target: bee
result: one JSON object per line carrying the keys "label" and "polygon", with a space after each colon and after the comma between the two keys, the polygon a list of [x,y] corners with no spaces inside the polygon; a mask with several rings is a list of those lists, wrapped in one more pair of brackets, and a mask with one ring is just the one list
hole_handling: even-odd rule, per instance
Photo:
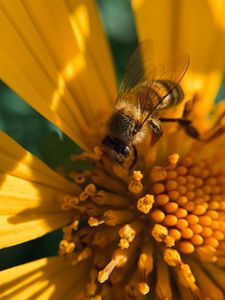
{"label": "bee", "polygon": [[163,134],[162,128],[160,122],[178,122],[192,138],[198,138],[198,131],[191,125],[191,121],[183,118],[161,118],[160,113],[164,110],[180,103],[184,98],[184,94],[180,82],[184,76],[189,66],[189,57],[185,56],[171,64],[156,68],[149,57],[152,52],[152,45],[150,41],[145,41],[140,44],[131,57],[127,67],[120,86],[118,95],[113,112],[107,123],[107,133],[102,142],[104,152],[108,154],[113,160],[122,165],[127,158],[128,160],[133,150],[133,161],[129,169],[131,170],[137,161],[137,152],[136,145],[141,142],[147,134],[152,133],[151,145],[155,144]]}

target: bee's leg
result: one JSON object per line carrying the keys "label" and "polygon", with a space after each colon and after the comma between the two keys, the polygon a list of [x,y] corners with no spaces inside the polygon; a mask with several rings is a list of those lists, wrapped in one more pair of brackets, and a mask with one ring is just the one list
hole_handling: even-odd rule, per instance
{"label": "bee's leg", "polygon": [[185,131],[188,135],[194,139],[201,140],[200,135],[197,129],[193,126],[191,121],[183,118],[160,118],[159,120],[162,122],[177,122]]}
{"label": "bee's leg", "polygon": [[153,146],[161,137],[163,133],[162,127],[160,125],[158,121],[159,120],[154,119],[150,119],[148,122],[148,123],[150,126],[152,130],[151,146]]}
{"label": "bee's leg", "polygon": [[136,164],[138,159],[138,155],[136,146],[132,143],[133,153],[133,160],[129,168],[129,171],[133,170],[132,169]]}

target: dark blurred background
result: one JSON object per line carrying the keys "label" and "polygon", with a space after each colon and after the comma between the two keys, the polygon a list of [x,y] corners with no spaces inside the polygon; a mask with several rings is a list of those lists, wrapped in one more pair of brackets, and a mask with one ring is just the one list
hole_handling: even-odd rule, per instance
{"label": "dark blurred background", "polygon": [[[2,82],[0,82],[0,128],[25,148],[44,161],[45,163],[54,168],[60,164],[67,164],[69,160],[69,155],[73,153],[81,151],[76,145],[57,128],[45,119],[30,107]],[[131,54],[137,45],[137,39],[135,30],[134,21],[129,0],[97,0],[98,5],[105,30],[108,37],[114,60],[119,82]],[[61,229],[45,236],[23,244],[5,249],[0,250],[0,269],[4,269],[13,266],[42,257],[56,255],[59,241],[61,237]],[[225,86],[222,86],[217,99],[222,99],[225,94]]]}

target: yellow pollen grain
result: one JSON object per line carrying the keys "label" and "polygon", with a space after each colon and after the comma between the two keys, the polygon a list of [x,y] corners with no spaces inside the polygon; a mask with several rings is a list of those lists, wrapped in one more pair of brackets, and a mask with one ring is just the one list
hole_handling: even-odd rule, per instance
{"label": "yellow pollen grain", "polygon": [[193,183],[195,180],[195,178],[191,175],[187,175],[186,178],[187,183]]}
{"label": "yellow pollen grain", "polygon": [[194,181],[195,186],[197,187],[201,187],[203,185],[204,181],[200,178],[196,178]]}
{"label": "yellow pollen grain", "polygon": [[188,198],[185,196],[179,196],[179,194],[178,192],[178,197],[175,199],[177,203],[181,206],[185,205],[188,201]]}
{"label": "yellow pollen grain", "polygon": [[214,219],[210,225],[210,227],[214,230],[221,228],[220,227],[219,221],[215,220]]}
{"label": "yellow pollen grain", "polygon": [[186,178],[183,176],[178,176],[176,179],[177,183],[180,185],[185,185],[186,183]]}
{"label": "yellow pollen grain", "polygon": [[204,226],[210,225],[212,221],[211,217],[204,215],[205,216],[200,216],[199,219],[199,224],[203,225]]}
{"label": "yellow pollen grain", "polygon": [[199,224],[193,224],[189,226],[193,231],[194,233],[198,234],[202,232],[203,228],[203,226]]}
{"label": "yellow pollen grain", "polygon": [[169,170],[168,169],[166,178],[169,180],[175,179],[177,176],[177,172],[174,170]]}
{"label": "yellow pollen grain", "polygon": [[189,224],[197,224],[199,221],[199,217],[193,214],[189,214],[186,218]]}
{"label": "yellow pollen grain", "polygon": [[154,196],[149,194],[146,194],[144,197],[140,198],[137,202],[137,209],[141,212],[145,214],[148,214],[150,211],[153,205],[155,200],[154,201]]}
{"label": "yellow pollen grain", "polygon": [[191,157],[187,156],[183,158],[182,157],[181,164],[186,167],[190,167],[193,163],[193,159]]}
{"label": "yellow pollen grain", "polygon": [[171,200],[177,200],[180,195],[178,191],[174,190],[170,191],[169,190],[168,195]]}
{"label": "yellow pollen grain", "polygon": [[180,195],[182,195],[186,193],[187,189],[185,186],[180,185],[177,187],[177,191],[178,191]]}
{"label": "yellow pollen grain", "polygon": [[161,222],[163,221],[165,217],[165,214],[162,210],[158,209],[153,210],[155,211],[151,211],[149,215],[152,220],[156,222],[156,223]]}
{"label": "yellow pollen grain", "polygon": [[179,240],[180,240],[181,236],[181,232],[177,229],[172,228],[174,229],[169,229],[169,236],[173,237],[175,241],[176,239],[176,241]]}
{"label": "yellow pollen grain", "polygon": [[209,227],[205,226],[204,228],[203,226],[203,229],[201,233],[201,236],[205,238],[208,237],[209,237],[213,234],[213,230]]}
{"label": "yellow pollen grain", "polygon": [[220,232],[222,231],[217,230],[213,232],[213,237],[217,239],[219,241],[225,240],[224,239],[225,236],[224,233]]}
{"label": "yellow pollen grain", "polygon": [[187,220],[185,219],[178,219],[176,224],[176,228],[180,229],[184,229],[185,228],[189,226],[187,225],[189,225]]}
{"label": "yellow pollen grain", "polygon": [[191,239],[191,243],[196,246],[199,246],[203,244],[204,240],[202,236],[198,234],[194,234],[192,238]]}
{"label": "yellow pollen grain", "polygon": [[178,204],[175,202],[170,202],[166,204],[164,208],[164,209],[167,213],[171,213],[175,212],[178,208]]}
{"label": "yellow pollen grain", "polygon": [[192,201],[188,201],[184,206],[185,209],[189,212],[193,211],[193,210],[195,207],[195,203]]}
{"label": "yellow pollen grain", "polygon": [[212,186],[208,185],[204,185],[202,188],[205,194],[210,194],[212,191]]}
{"label": "yellow pollen grain", "polygon": [[145,295],[149,293],[150,289],[149,285],[145,282],[140,282],[139,285],[139,292],[143,295]]}
{"label": "yellow pollen grain", "polygon": [[209,204],[209,209],[214,210],[216,210],[220,208],[220,203],[216,201],[211,201]]}
{"label": "yellow pollen grain", "polygon": [[175,212],[176,217],[179,218],[185,218],[187,216],[188,212],[183,208],[179,207]]}
{"label": "yellow pollen grain", "polygon": [[217,260],[216,256],[215,255],[215,250],[216,252],[215,248],[209,245],[204,245],[196,248],[196,252],[201,260],[204,261],[210,262],[210,261],[212,262]]}
{"label": "yellow pollen grain", "polygon": [[204,239],[204,244],[210,246],[214,247],[212,248],[217,248],[219,245],[219,241],[214,237],[212,236]]}
{"label": "yellow pollen grain", "polygon": [[164,224],[168,226],[175,226],[177,224],[178,220],[176,216],[172,214],[167,214],[169,215],[166,215],[163,221]]}
{"label": "yellow pollen grain", "polygon": [[212,177],[210,177],[205,180],[205,184],[212,185],[216,185],[217,181],[216,178]]}
{"label": "yellow pollen grain", "polygon": [[192,191],[188,191],[186,192],[186,196],[190,202],[192,200],[195,198],[195,193]]}
{"label": "yellow pollen grain", "polygon": [[191,242],[187,241],[178,241],[178,246],[181,252],[185,254],[190,254],[194,252],[195,248],[193,244]]}
{"label": "yellow pollen grain", "polygon": [[153,184],[153,192],[156,194],[160,194],[164,192],[165,191],[165,187],[164,184],[160,183],[157,183]]}
{"label": "yellow pollen grain", "polygon": [[193,167],[189,168],[189,174],[193,176],[197,176],[200,175],[202,170],[198,167]]}
{"label": "yellow pollen grain", "polygon": [[156,196],[155,203],[158,205],[163,206],[169,202],[169,198],[167,194],[160,194]]}
{"label": "yellow pollen grain", "polygon": [[199,177],[204,178],[208,177],[210,173],[207,169],[204,169],[204,171],[203,169],[199,175]]}
{"label": "yellow pollen grain", "polygon": [[198,215],[196,216],[200,215],[205,214],[205,213],[207,209],[204,205],[199,205],[201,204],[197,205],[196,205],[193,210],[193,214]]}
{"label": "yellow pollen grain", "polygon": [[187,174],[188,170],[187,168],[183,166],[179,166],[178,168],[177,166],[176,172],[180,175],[182,176]]}
{"label": "yellow pollen grain", "polygon": [[187,190],[191,190],[191,191],[195,189],[195,184],[189,183],[187,184],[186,185]]}
{"label": "yellow pollen grain", "polygon": [[182,238],[187,239],[189,239],[193,237],[193,231],[189,228],[183,228],[181,231]]}
{"label": "yellow pollen grain", "polygon": [[167,191],[174,190],[177,188],[178,184],[175,180],[170,180],[166,182],[165,186]]}
{"label": "yellow pollen grain", "polygon": [[160,166],[154,166],[151,171],[150,176],[153,182],[156,182],[161,181],[165,179],[166,179],[167,175],[167,170]]}
{"label": "yellow pollen grain", "polygon": [[225,201],[221,201],[220,204],[220,210],[225,211]]}

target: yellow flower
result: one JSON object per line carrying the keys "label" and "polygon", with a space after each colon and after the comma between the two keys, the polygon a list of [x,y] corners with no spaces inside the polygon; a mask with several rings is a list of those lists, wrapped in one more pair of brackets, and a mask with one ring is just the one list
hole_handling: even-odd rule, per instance
{"label": "yellow flower", "polygon": [[224,68],[225,30],[225,1],[199,1],[133,0],[132,4],[140,41],[147,38],[153,39],[156,50],[156,61],[167,59],[179,52],[188,52],[191,58],[191,65],[182,83],[188,103],[168,112],[167,116],[180,116],[184,113],[200,131],[204,141],[194,141],[177,125],[165,125],[163,138],[153,147],[149,147],[149,137],[138,147],[139,159],[132,174],[125,168],[120,167],[102,154],[100,142],[104,135],[104,124],[116,98],[116,85],[111,59],[96,8],[93,1],[56,0],[52,1],[37,0],[9,1],[0,1],[0,77],[33,107],[62,130],[85,150],[83,154],[71,158],[90,160],[93,164],[93,169],[80,172],[76,171],[66,175],[70,180],[56,173],[1,132],[0,155],[1,187],[0,194],[1,248],[18,244],[40,236],[63,226],[63,240],[59,243],[59,257],[45,258],[0,272],[0,299],[81,299],[144,299],[144,294],[151,299],[224,299],[225,266],[225,223],[224,104],[213,107],[213,100],[221,81]]}

